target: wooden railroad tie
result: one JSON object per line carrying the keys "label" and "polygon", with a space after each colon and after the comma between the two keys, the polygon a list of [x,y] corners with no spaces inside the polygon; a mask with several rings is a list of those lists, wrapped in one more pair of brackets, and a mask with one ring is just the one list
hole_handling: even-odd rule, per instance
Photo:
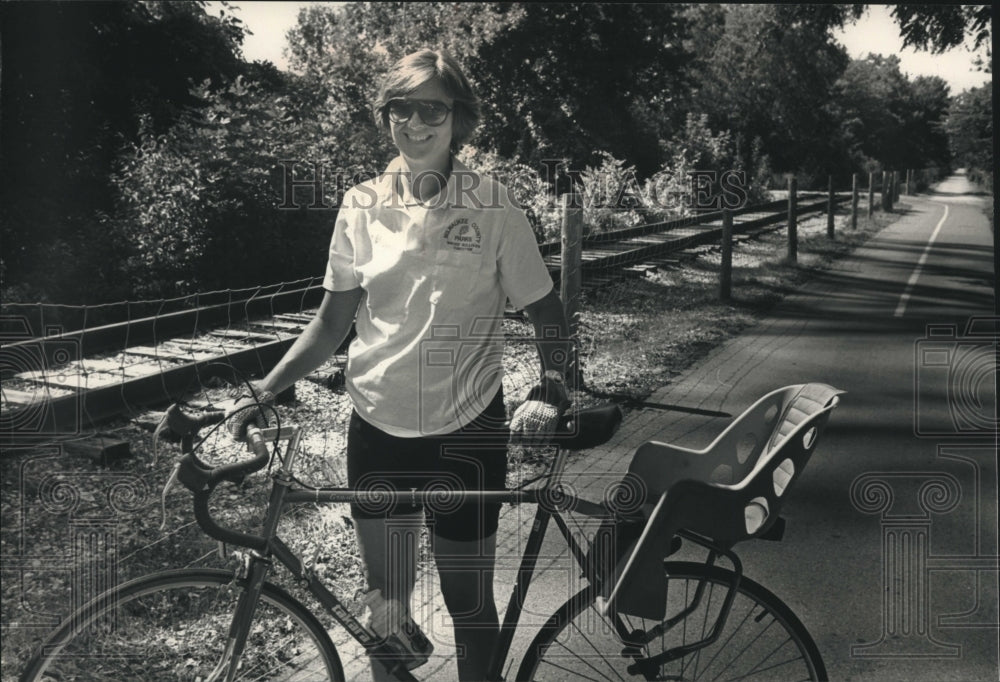
{"label": "wooden railroad tie", "polygon": [[122,440],[108,434],[98,433],[90,437],[80,440],[65,440],[62,445],[66,452],[73,455],[85,456],[95,463],[101,466],[108,466],[124,459],[132,457],[132,455],[128,441]]}

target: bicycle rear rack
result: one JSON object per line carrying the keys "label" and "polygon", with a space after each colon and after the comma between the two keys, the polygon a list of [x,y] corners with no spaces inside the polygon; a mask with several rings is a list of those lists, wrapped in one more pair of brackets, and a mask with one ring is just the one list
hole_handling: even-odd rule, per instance
{"label": "bicycle rear rack", "polygon": [[732,563],[732,579],[727,586],[726,595],[720,608],[720,612],[708,634],[698,641],[672,648],[648,658],[640,658],[642,647],[665,634],[684,621],[700,607],[708,581],[699,582],[690,603],[682,610],[646,631],[636,630],[626,633],[621,618],[614,618],[614,625],[625,645],[621,653],[622,657],[636,657],[635,662],[626,669],[631,675],[640,674],[649,679],[655,679],[662,665],[684,657],[717,641],[725,626],[739,585],[743,575],[742,563],[736,554],[705,537],[681,529],[676,535],[709,549],[709,554],[703,563],[706,568],[714,566],[721,555]]}

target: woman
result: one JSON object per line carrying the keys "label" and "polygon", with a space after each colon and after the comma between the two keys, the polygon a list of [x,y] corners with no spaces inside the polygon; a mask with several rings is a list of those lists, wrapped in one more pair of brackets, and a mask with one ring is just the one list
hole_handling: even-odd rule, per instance
{"label": "woman", "polygon": [[[454,155],[479,122],[479,103],[458,65],[445,53],[425,49],[402,58],[387,74],[373,106],[376,124],[389,135],[400,153],[381,176],[346,192],[336,221],[324,285],[326,293],[314,320],[257,388],[271,398],[323,363],[345,338],[356,318],[356,338],[351,342],[345,378],[354,409],[348,430],[348,484],[359,487],[386,482],[401,490],[430,487],[505,488],[507,431],[501,383],[502,321],[506,299],[526,311],[535,328],[541,360],[540,380],[511,418],[511,434],[538,441],[551,434],[567,401],[563,381],[568,350],[565,314],[523,212],[511,202],[502,186],[466,168]],[[417,540],[422,511],[426,511],[443,597],[454,622],[460,680],[487,680],[490,651],[500,629],[492,591],[499,505],[464,502],[423,510],[409,504],[351,507],[369,585],[372,604],[400,604],[406,624],[415,580]],[[245,423],[253,410],[245,410],[233,420]],[[372,671],[379,680],[386,672],[376,663]],[[233,412],[254,404],[243,400]]]}

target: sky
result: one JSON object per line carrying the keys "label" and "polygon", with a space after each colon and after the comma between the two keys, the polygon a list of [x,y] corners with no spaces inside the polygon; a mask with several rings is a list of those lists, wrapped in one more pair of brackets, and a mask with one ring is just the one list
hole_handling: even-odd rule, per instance
{"label": "sky", "polygon": [[[901,70],[909,76],[930,75],[939,76],[950,85],[952,95],[989,81],[991,75],[973,70],[973,54],[961,47],[939,55],[912,49],[903,50],[898,27],[890,16],[890,5],[871,5],[865,16],[855,24],[835,33],[836,37],[847,49],[852,58],[862,58],[871,53],[887,56],[895,53],[901,60]],[[278,2],[242,2],[235,0],[233,10],[253,33],[244,42],[244,55],[249,60],[268,60],[283,69],[288,67],[282,52],[286,44],[285,35],[290,28],[295,25],[299,9],[314,4],[336,5],[341,3]],[[221,3],[209,2],[210,12],[217,13],[221,8]]]}

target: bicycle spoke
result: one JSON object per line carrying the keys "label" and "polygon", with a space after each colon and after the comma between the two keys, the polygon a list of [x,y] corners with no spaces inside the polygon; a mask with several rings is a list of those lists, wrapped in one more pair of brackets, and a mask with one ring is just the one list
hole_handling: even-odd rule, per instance
{"label": "bicycle spoke", "polygon": [[[759,641],[775,622],[773,619],[762,629],[739,651],[736,654],[723,669],[724,670],[730,667],[758,641]],[[784,645],[784,641],[781,645],[780,643],[777,648],[773,650],[763,659],[757,663],[758,666],[774,654],[777,649]],[[741,627],[753,612],[750,611],[741,623]],[[730,638],[731,639],[739,630],[737,629]]]}
{"label": "bicycle spoke", "polygon": [[580,679],[587,680],[591,682],[601,682],[602,679],[608,679],[606,678],[596,678],[585,676],[578,670],[572,669],[555,663],[549,660],[545,660],[544,662],[546,666],[558,669],[569,673],[574,677],[571,679]]}
{"label": "bicycle spoke", "polygon": [[[224,679],[228,670],[228,634],[240,588],[231,585],[232,576],[224,571],[182,570],[159,574],[128,583],[118,592],[88,610],[75,614],[53,636],[52,643],[28,664],[39,670],[32,679],[97,679],[113,681]],[[301,605],[269,585],[264,587],[237,671],[238,680],[309,680],[339,678],[340,664],[319,623]]]}
{"label": "bicycle spoke", "polygon": [[[794,663],[801,660],[801,657],[780,662],[762,669],[752,671],[749,673],[744,673],[732,678],[727,678],[727,681],[733,681],[747,679],[751,677],[759,675],[763,673],[772,671],[784,666]],[[803,680],[807,680],[810,678],[800,678]],[[769,677],[765,679],[771,679]]]}
{"label": "bicycle spoke", "polygon": [[[584,639],[590,646],[593,651],[602,659],[600,660],[607,662],[601,654],[601,651],[579,627],[576,623],[573,623],[573,626],[576,631],[579,632]],[[583,661],[587,666],[592,668],[595,672],[599,672],[594,666],[587,661]],[[617,679],[624,680],[619,674]],[[613,668],[609,665],[608,667],[614,672]],[[577,652],[570,652],[573,653],[575,657]],[[594,611],[596,614],[597,612],[595,609]],[[583,660],[582,658],[579,660]]]}
{"label": "bicycle spoke", "polygon": [[[737,634],[739,633],[743,626],[753,613],[753,610],[748,610],[746,614],[737,626],[733,630],[729,636],[723,641],[722,645],[708,663],[706,669],[710,667],[713,662],[724,652],[728,650],[728,645]],[[739,653],[722,669],[725,670],[730,667],[741,654]],[[733,616],[730,613],[730,618]]]}
{"label": "bicycle spoke", "polygon": [[[700,638],[704,639],[708,630],[709,617],[711,613],[711,609],[712,599],[714,595],[715,584],[713,582],[709,587],[708,599],[705,608],[701,626],[701,634]],[[694,655],[692,660],[694,667],[694,678],[698,679],[698,669],[702,651],[700,648]],[[681,675],[683,678],[688,666],[684,665],[681,670]]]}

